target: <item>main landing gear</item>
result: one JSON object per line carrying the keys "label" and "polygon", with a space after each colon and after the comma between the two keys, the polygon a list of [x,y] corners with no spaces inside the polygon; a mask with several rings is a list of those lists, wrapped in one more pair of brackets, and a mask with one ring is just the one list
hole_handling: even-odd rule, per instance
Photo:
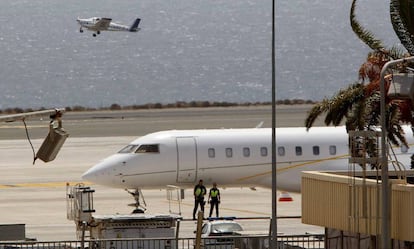
{"label": "main landing gear", "polygon": [[[100,34],[100,30],[97,30],[96,33],[93,33],[92,36],[95,37]],[[80,26],[79,32],[82,33],[84,32],[83,28],[81,27]]]}
{"label": "main landing gear", "polygon": [[[124,190],[128,192],[128,193],[132,195],[135,201],[135,203],[128,204],[128,206],[131,206],[136,208],[131,212],[134,213],[144,213],[146,210],[146,203],[144,198],[140,189],[133,189],[133,191],[131,191],[127,189]],[[140,204],[140,201],[141,197],[144,205],[145,206],[141,206]]]}

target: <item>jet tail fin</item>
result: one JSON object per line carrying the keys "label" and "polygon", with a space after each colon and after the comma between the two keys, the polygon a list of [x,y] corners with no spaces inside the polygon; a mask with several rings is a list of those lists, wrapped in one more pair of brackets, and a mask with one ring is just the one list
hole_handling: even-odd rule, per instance
{"label": "jet tail fin", "polygon": [[130,25],[129,31],[134,32],[138,31],[139,30],[138,26],[141,20],[140,18],[137,18],[131,26]]}

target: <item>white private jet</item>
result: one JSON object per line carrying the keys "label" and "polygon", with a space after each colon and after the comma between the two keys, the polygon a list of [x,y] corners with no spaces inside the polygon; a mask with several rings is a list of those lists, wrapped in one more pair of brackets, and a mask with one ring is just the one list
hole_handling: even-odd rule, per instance
{"label": "white private jet", "polygon": [[[262,187],[271,188],[272,179],[271,158],[271,128],[252,128],[247,129],[175,130],[157,132],[138,138],[117,153],[105,159],[91,168],[82,175],[83,179],[105,186],[128,189],[161,189],[170,184],[182,188],[193,187],[201,178],[207,186],[215,182],[222,187]],[[348,135],[344,127],[314,127],[307,131],[303,128],[276,128],[277,160],[277,189],[300,193],[301,177],[301,172],[317,170],[322,171],[340,170],[344,171],[348,170]],[[414,151],[403,146],[400,150],[394,151],[403,165],[410,165],[410,157]],[[414,143],[412,130],[408,127],[404,127],[405,132],[409,145]]]}
{"label": "white private jet", "polygon": [[102,31],[123,31],[136,32],[140,30],[138,27],[141,20],[142,19],[138,18],[133,22],[131,26],[128,26],[120,24],[114,23],[111,18],[91,17],[93,18],[80,19],[82,18],[77,18],[77,22],[79,23],[80,27],[79,31],[82,33],[83,32],[83,28],[85,28],[89,30],[94,31],[93,35],[94,37]]}

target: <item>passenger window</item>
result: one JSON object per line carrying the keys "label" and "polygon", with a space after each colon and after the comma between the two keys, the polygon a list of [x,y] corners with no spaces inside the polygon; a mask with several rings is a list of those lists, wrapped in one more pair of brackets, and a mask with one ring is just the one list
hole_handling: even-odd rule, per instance
{"label": "passenger window", "polygon": [[302,147],[300,146],[296,146],[295,148],[296,154],[297,156],[301,156],[302,154]]}
{"label": "passenger window", "polygon": [[336,146],[334,145],[330,145],[329,148],[329,154],[332,155],[336,155]]}
{"label": "passenger window", "polygon": [[244,147],[243,149],[243,153],[244,157],[250,157],[250,149],[248,147]]}
{"label": "passenger window", "polygon": [[138,146],[139,145],[134,145],[130,144],[132,145],[128,145],[119,151],[118,153],[133,153],[136,149]]}
{"label": "passenger window", "polygon": [[320,153],[320,151],[319,146],[313,146],[313,154],[315,155],[319,155]]}
{"label": "passenger window", "polygon": [[136,151],[135,153],[159,153],[159,146],[157,144],[153,144],[151,145],[140,145]]}
{"label": "passenger window", "polygon": [[215,149],[213,148],[209,148],[208,151],[208,157],[210,158],[214,158],[215,156]]}
{"label": "passenger window", "polygon": [[260,150],[261,156],[266,157],[268,154],[267,148],[265,147],[261,147]]}
{"label": "passenger window", "polygon": [[231,158],[232,156],[232,148],[226,148],[225,153],[226,151],[226,157]]}
{"label": "passenger window", "polygon": [[278,148],[278,155],[281,156],[285,156],[285,147],[281,146],[279,147]]}

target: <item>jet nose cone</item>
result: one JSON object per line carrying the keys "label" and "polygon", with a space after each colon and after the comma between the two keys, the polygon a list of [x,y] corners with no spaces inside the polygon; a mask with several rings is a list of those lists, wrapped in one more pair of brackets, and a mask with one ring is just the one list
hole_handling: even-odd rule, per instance
{"label": "jet nose cone", "polygon": [[92,181],[90,182],[95,182],[97,177],[97,173],[95,169],[94,168],[93,166],[92,168],[91,168],[84,173],[83,173],[81,177],[82,177],[83,180]]}
{"label": "jet nose cone", "polygon": [[120,181],[120,177],[122,176],[121,167],[125,165],[125,161],[124,158],[117,155],[113,155],[103,160],[89,169],[82,175],[82,179],[95,183],[100,185],[113,187],[119,185]]}
{"label": "jet nose cone", "polygon": [[82,174],[82,176],[81,176],[84,181],[86,181],[101,185],[106,185],[112,181],[113,176],[108,174],[108,171],[104,168],[100,167],[103,166],[100,164],[96,164],[98,165],[95,165],[91,168]]}
{"label": "jet nose cone", "polygon": [[95,165],[89,169],[82,175],[82,179],[95,183],[100,184],[104,184],[110,180],[111,176],[109,173],[111,168],[112,168],[112,165],[107,163],[104,159],[103,161]]}

